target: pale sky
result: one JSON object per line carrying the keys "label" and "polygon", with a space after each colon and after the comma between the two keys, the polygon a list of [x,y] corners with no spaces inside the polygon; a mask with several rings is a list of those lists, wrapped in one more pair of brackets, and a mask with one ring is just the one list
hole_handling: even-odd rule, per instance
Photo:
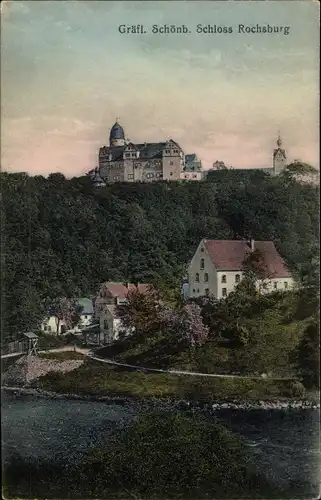
{"label": "pale sky", "polygon": [[[99,147],[108,144],[110,129],[117,116],[131,142],[159,142],[171,138],[180,144],[186,154],[195,152],[202,160],[204,168],[210,168],[215,160],[220,160],[236,168],[271,166],[272,152],[279,129],[290,160],[297,158],[318,167],[319,95],[319,4],[311,1],[239,2],[167,1],[140,2],[132,1],[37,1],[3,1],[1,20],[1,120],[1,162],[3,170],[45,174],[60,171],[67,176],[82,175],[96,166]],[[238,24],[255,25],[290,26],[290,34],[238,34]],[[186,25],[192,34],[151,34],[153,24]],[[197,24],[232,26],[233,34],[196,34]],[[148,34],[120,34],[117,27],[121,24],[132,25],[143,24]]]}

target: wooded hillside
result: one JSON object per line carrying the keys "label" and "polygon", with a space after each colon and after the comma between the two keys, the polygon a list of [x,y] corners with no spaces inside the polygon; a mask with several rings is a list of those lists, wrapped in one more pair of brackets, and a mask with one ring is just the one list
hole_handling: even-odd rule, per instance
{"label": "wooded hillside", "polygon": [[2,220],[2,325],[3,339],[14,338],[17,332],[36,328],[43,317],[45,299],[59,296],[76,297],[95,295],[100,283],[107,280],[156,283],[165,286],[177,286],[185,271],[185,267],[195,250],[201,238],[228,239],[253,238],[259,240],[273,240],[291,268],[301,279],[317,282],[318,233],[319,221],[318,211],[319,187],[296,182],[290,174],[272,177],[259,171],[239,172],[235,170],[212,172],[204,182],[160,182],[152,184],[117,184],[95,190],[89,177],[81,177],[68,180],[61,174],[52,174],[47,178],[39,176],[30,177],[26,174],[1,173],[1,188],[3,201]]}

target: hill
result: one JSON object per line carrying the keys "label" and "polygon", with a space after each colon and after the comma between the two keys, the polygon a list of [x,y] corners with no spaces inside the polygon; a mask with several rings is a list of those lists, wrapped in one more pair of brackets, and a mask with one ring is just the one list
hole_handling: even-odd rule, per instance
{"label": "hill", "polygon": [[259,240],[273,240],[291,268],[299,277],[310,282],[317,279],[314,268],[318,249],[318,186],[303,184],[288,176],[271,177],[259,171],[240,172],[230,170],[212,173],[205,182],[160,182],[152,184],[117,184],[94,190],[89,177],[67,179],[61,174],[52,174],[47,178],[39,176],[31,177],[24,173],[15,174],[1,173],[3,206],[2,216],[2,254],[3,258],[2,323],[3,340],[14,338],[17,332],[37,328],[43,316],[45,299],[60,296],[89,296],[95,294],[100,283],[106,280],[116,281],[151,282],[163,287],[177,287],[185,268],[201,238],[232,239],[253,237]]}

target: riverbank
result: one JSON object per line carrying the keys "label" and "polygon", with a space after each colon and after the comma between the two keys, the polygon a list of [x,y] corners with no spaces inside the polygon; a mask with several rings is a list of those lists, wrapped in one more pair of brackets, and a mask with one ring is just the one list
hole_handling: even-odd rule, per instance
{"label": "riverbank", "polygon": [[213,402],[211,401],[207,402],[183,400],[168,398],[154,398],[154,397],[139,399],[136,397],[117,397],[109,395],[101,396],[93,395],[84,395],[68,393],[59,393],[31,387],[24,387],[2,386],[1,390],[15,396],[30,396],[50,399],[90,401],[108,403],[106,404],[131,405],[136,403],[142,407],[144,406],[149,407],[160,406],[164,408],[197,409],[201,408],[214,411],[223,409],[236,410],[307,410],[315,409],[316,410],[320,408],[320,403],[307,400],[290,400],[246,402],[246,401]]}
{"label": "riverbank", "polygon": [[[19,377],[4,377],[2,383],[6,386],[6,390],[17,391],[23,391],[27,394],[40,395],[51,398],[81,399],[95,401],[159,401],[184,402],[183,405],[204,406],[223,408],[260,409],[317,408],[320,402],[318,393],[307,392],[304,387],[299,381],[290,379],[252,378],[244,377],[214,377],[210,375],[199,377],[191,375],[166,372],[159,373],[134,370],[125,367],[108,364],[89,358],[77,353],[60,353],[51,355],[49,360],[41,358],[25,362],[21,359],[8,370],[7,374],[18,372]],[[67,355],[72,355],[83,359],[67,359]],[[23,367],[23,378],[20,372]],[[38,369],[41,364],[42,371]]]}

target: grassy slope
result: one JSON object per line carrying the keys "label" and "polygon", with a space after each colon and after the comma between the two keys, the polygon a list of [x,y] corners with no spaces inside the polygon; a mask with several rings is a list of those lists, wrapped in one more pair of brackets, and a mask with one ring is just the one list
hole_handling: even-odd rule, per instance
{"label": "grassy slope", "polygon": [[196,350],[192,357],[187,349],[183,350],[173,335],[160,334],[147,339],[145,343],[136,343],[130,340],[126,340],[103,348],[98,351],[100,356],[135,365],[156,368],[184,369],[209,373],[229,374],[238,373],[246,375],[260,374],[264,372],[273,374],[273,376],[291,376],[295,374],[292,355],[297,346],[303,332],[310,320],[310,315],[306,314],[301,317],[296,317],[295,311],[296,303],[291,296],[285,296],[276,306],[255,314],[250,318],[244,320],[244,324],[250,333],[249,343],[241,348],[233,348],[226,345],[218,344],[214,339],[206,342],[204,346]]}
{"label": "grassy slope", "polygon": [[89,359],[78,369],[66,374],[52,373],[38,379],[36,385],[41,389],[53,391],[60,393],[70,393],[82,395],[129,396],[140,398],[167,397],[183,399],[211,401],[244,400],[250,401],[265,400],[272,400],[302,396],[300,386],[290,380],[269,380],[250,378],[221,378],[182,376],[168,374],[146,373],[130,371],[124,371]]}

